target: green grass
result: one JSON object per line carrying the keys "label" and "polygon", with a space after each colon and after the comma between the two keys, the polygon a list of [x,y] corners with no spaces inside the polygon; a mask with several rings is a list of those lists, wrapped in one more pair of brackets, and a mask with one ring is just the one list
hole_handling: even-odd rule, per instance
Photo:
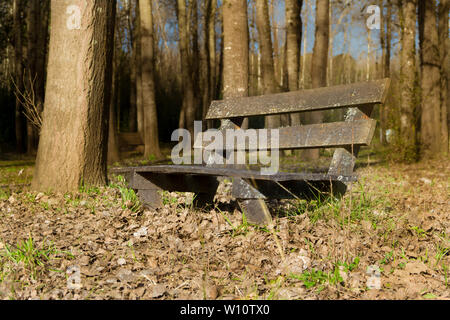
{"label": "green grass", "polygon": [[110,183],[109,187],[112,188],[117,189],[120,193],[122,201],[122,208],[125,209],[129,208],[132,212],[137,212],[142,208],[141,203],[138,196],[134,190],[127,187],[126,185],[126,181],[124,177],[119,175],[120,176],[117,176],[118,183]]}
{"label": "green grass", "polygon": [[343,282],[343,279],[340,273],[340,267],[343,267],[344,272],[350,272],[354,270],[359,266],[360,258],[356,257],[351,263],[337,261],[333,270],[328,272],[320,270],[313,269],[309,271],[305,271],[301,274],[291,274],[289,278],[300,280],[308,290],[314,287],[318,287],[319,292],[324,289],[327,284],[332,286]]}
{"label": "green grass", "polygon": [[45,244],[41,247],[38,247],[30,234],[28,239],[19,242],[16,247],[5,244],[5,248],[0,254],[2,265],[3,265],[7,262],[13,263],[15,265],[22,264],[26,270],[30,271],[33,279],[35,279],[40,270],[42,271],[50,260],[53,259],[62,254],[66,254],[70,257],[74,257],[71,253],[62,251],[56,249],[52,242]]}

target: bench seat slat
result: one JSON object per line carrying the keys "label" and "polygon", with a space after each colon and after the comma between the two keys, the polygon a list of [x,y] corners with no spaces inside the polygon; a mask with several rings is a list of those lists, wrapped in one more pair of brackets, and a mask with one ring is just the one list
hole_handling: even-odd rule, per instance
{"label": "bench seat slat", "polygon": [[344,182],[357,181],[357,175],[343,176],[336,176],[323,173],[310,173],[306,172],[302,173],[292,172],[280,172],[274,175],[264,175],[259,172],[261,171],[254,170],[238,169],[226,167],[207,167],[199,165],[158,165],[156,166],[146,166],[127,168],[116,168],[110,172],[117,174],[132,173],[146,174],[144,173],[156,173],[178,175],[176,174],[187,175],[202,175],[222,177],[232,177],[248,179],[280,181],[296,181],[300,180],[313,181],[337,181]]}
{"label": "bench seat slat", "polygon": [[260,96],[235,98],[219,101],[213,101],[207,113],[206,120],[210,120],[265,115],[270,115],[332,109],[350,107],[358,107],[373,104],[384,103],[390,83],[390,79],[384,79],[365,82],[297,91]]}
{"label": "bench seat slat", "polygon": [[[370,119],[366,120],[360,120],[352,122],[338,122],[288,127],[279,128],[279,145],[278,149],[282,150],[293,149],[322,148],[329,148],[342,147],[354,145],[369,145],[373,137],[376,125],[376,120]],[[250,139],[245,139],[245,143],[236,147],[237,143],[233,143],[234,138],[226,140],[226,133],[224,133],[224,140],[223,145],[225,150],[249,150],[251,151],[271,149],[270,140],[270,130],[267,130],[268,135],[264,135],[267,139],[267,143],[263,143],[264,149],[255,141],[249,143]],[[203,148],[206,148],[212,141],[203,141]],[[197,148],[201,148],[198,139],[193,147]],[[258,137],[261,129],[255,130]]]}

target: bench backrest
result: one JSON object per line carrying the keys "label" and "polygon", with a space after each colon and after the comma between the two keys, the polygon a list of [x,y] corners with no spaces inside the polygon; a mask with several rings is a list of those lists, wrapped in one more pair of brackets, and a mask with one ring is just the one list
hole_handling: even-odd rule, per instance
{"label": "bench backrest", "polygon": [[[240,128],[245,117],[267,115],[278,115],[292,113],[302,113],[314,111],[320,111],[343,108],[350,108],[346,113],[345,121],[285,127],[279,129],[279,149],[334,148],[338,148],[335,152],[329,171],[330,174],[337,175],[341,174],[345,175],[353,173],[354,162],[360,146],[369,145],[373,137],[376,125],[376,121],[370,118],[374,106],[385,102],[390,84],[390,79],[377,80],[351,84],[259,96],[234,98],[220,101],[213,101],[207,113],[206,120],[229,119],[222,124],[221,129]],[[257,149],[247,143],[244,149],[249,150]],[[227,142],[223,145],[227,148]]]}

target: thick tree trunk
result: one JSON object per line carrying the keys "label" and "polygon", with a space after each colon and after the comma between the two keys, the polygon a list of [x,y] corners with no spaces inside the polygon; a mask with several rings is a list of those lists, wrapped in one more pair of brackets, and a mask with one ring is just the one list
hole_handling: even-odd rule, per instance
{"label": "thick tree trunk", "polygon": [[[259,48],[261,55],[262,82],[263,84],[263,94],[282,92],[275,78],[273,52],[271,34],[268,5],[267,0],[256,0],[256,22],[258,33]],[[266,116],[266,128],[277,128],[281,126],[281,117],[277,115],[275,116]]]}
{"label": "thick tree trunk", "polygon": [[419,22],[421,53],[421,131],[421,156],[428,156],[442,151],[440,112],[440,75],[439,44],[436,15],[436,0],[419,0]]}
{"label": "thick tree trunk", "polygon": [[223,5],[223,29],[224,41],[222,45],[224,49],[223,76],[223,99],[237,97],[248,96],[248,68],[249,58],[247,14],[247,4],[246,0],[224,0]]}
{"label": "thick tree trunk", "polygon": [[448,84],[450,76],[449,72],[450,70],[450,57],[449,52],[450,48],[449,31],[449,21],[448,16],[450,8],[450,0],[441,0],[439,4],[439,37],[441,81],[441,104],[440,108],[441,114],[441,128],[442,150],[447,155],[449,151],[449,127],[450,111],[449,90],[449,86]]}
{"label": "thick tree trunk", "polygon": [[[24,89],[23,82],[23,68],[22,45],[22,34],[21,30],[22,18],[21,20],[22,0],[14,0],[13,5],[14,19],[13,30],[14,36],[14,67],[16,90],[22,93]],[[23,113],[23,108],[21,104],[20,99],[16,98],[15,107],[15,132],[17,152],[22,154],[25,150],[25,146],[24,133],[26,124]]]}
{"label": "thick tree trunk", "polygon": [[[317,0],[316,9],[316,21],[315,40],[311,66],[312,88],[324,87],[327,83],[327,64],[328,58],[329,36],[329,0]],[[313,112],[304,115],[307,123],[318,123],[323,121],[323,112]],[[307,160],[315,160],[319,158],[319,149],[312,149],[303,151],[304,158]]]}
{"label": "thick tree trunk", "polygon": [[152,10],[152,0],[140,0],[141,43],[142,65],[142,98],[144,118],[144,142],[145,146],[144,157],[148,158],[153,155],[157,160],[162,157],[159,145],[157,112],[155,98],[155,91],[154,74],[155,70],[154,61],[154,36]]}
{"label": "thick tree trunk", "polygon": [[416,108],[416,64],[415,60],[416,14],[416,0],[404,0],[402,6],[402,37],[401,60],[401,105],[400,128],[400,137],[403,148],[403,159],[407,161],[416,161],[417,153],[416,139],[417,139],[415,112]]}
{"label": "thick tree trunk", "polygon": [[92,0],[88,1],[78,0],[51,0],[51,33],[46,97],[41,138],[38,150],[35,172],[32,183],[32,188],[40,191],[57,190],[61,192],[76,190],[81,185],[104,185],[107,180],[106,164],[108,119],[111,87],[111,69],[115,14],[115,1],[105,0]]}

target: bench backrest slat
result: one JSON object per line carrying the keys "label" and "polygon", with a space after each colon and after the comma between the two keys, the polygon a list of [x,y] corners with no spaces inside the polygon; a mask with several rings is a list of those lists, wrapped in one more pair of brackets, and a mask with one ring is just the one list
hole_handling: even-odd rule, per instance
{"label": "bench backrest slat", "polygon": [[235,98],[219,101],[213,101],[207,113],[206,120],[223,119],[264,115],[269,115],[290,113],[305,112],[317,110],[324,110],[349,107],[358,107],[375,104],[384,103],[390,82],[389,78],[372,81],[343,85],[290,92],[260,96]]}
{"label": "bench backrest slat", "polygon": [[[285,127],[279,128],[279,144],[278,149],[282,150],[293,149],[322,148],[327,148],[344,147],[354,145],[369,145],[373,137],[376,125],[376,120],[369,119],[350,122],[338,122],[317,124],[300,126]],[[243,136],[243,141],[238,145],[238,139],[232,136],[227,140],[226,132],[223,132],[223,149],[228,150],[246,150],[251,151],[273,149],[275,147],[271,145],[270,130],[261,135],[261,129],[256,130],[246,131],[247,137]],[[210,138],[205,137],[206,132],[202,133],[204,139],[202,147],[197,139],[194,148],[205,148],[211,143]],[[267,140],[261,147],[259,139],[251,141],[248,137],[252,132],[256,133],[255,137],[262,137]],[[239,135],[239,130],[229,133]]]}

